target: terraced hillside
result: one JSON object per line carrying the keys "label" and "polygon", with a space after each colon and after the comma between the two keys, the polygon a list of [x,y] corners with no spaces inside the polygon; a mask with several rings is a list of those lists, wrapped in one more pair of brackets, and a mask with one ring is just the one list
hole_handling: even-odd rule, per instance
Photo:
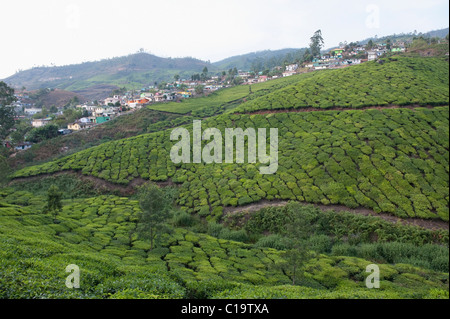
{"label": "terraced hillside", "polygon": [[298,82],[285,88],[243,104],[231,112],[254,112],[264,110],[295,109],[310,108],[326,109],[335,108],[359,108],[367,106],[408,105],[449,105],[449,62],[442,58],[412,58],[396,56],[377,62],[370,62],[344,69],[321,72],[312,77],[299,78]]}
{"label": "terraced hillside", "polygon": [[220,219],[224,207],[250,204],[264,199],[271,200],[281,199],[324,204],[340,204],[351,208],[364,207],[402,217],[416,217],[448,220],[448,184],[449,112],[448,107],[433,108],[336,111],[301,113],[283,113],[263,115],[224,115],[203,121],[202,128],[217,127],[224,133],[224,128],[230,127],[251,128],[279,128],[279,167],[275,175],[259,175],[259,164],[173,164],[169,155],[173,143],[170,139],[170,130],[107,143],[75,154],[59,160],[17,171],[13,176],[17,178],[69,170],[74,170],[115,183],[127,184],[137,177],[157,182],[172,181],[181,185],[179,205],[189,212],[196,212],[203,216],[213,215]]}
{"label": "terraced hillside", "polygon": [[[381,64],[375,62],[340,70],[313,72],[256,85],[226,89],[204,98],[158,105],[159,111],[175,113],[154,121],[140,120],[138,129],[149,133],[104,143],[46,163],[17,170],[11,175],[12,183],[0,190],[0,298],[282,298],[433,298],[448,298],[449,222],[449,116],[448,62],[440,58],[393,57]],[[193,119],[202,119],[202,129],[217,128],[224,137],[226,128],[278,128],[278,170],[272,175],[260,175],[261,162],[249,163],[247,154],[243,164],[173,164],[169,153],[176,142],[169,139],[173,128],[181,125],[193,134]],[[169,228],[153,250],[150,242],[139,236],[141,210],[135,195],[137,185],[151,181],[170,192],[176,187],[178,194],[167,224]],[[62,199],[62,210],[56,217],[44,212],[50,185],[60,188]],[[67,264],[77,264],[82,271],[81,289],[69,290],[64,286]],[[380,268],[381,289],[366,289],[367,266],[376,263]],[[304,253],[297,280],[289,251]],[[438,225],[440,229],[403,225],[406,219],[417,223]],[[345,212],[352,209],[375,216]],[[107,131],[115,130],[113,121]],[[222,159],[228,150],[222,148]],[[127,195],[117,196],[123,189]]]}
{"label": "terraced hillside", "polygon": [[[113,196],[101,196],[63,201],[64,208],[58,217],[59,223],[55,224],[50,216],[42,213],[46,198],[23,191],[5,189],[0,192],[0,288],[0,298],[144,298],[149,299],[174,298],[362,298],[448,298],[448,274],[437,271],[399,263],[395,265],[381,264],[382,288],[370,291],[364,286],[365,268],[371,262],[362,258],[319,254],[307,264],[305,277],[299,286],[291,286],[289,277],[277,265],[283,262],[282,251],[214,237],[208,234],[175,227],[172,234],[164,237],[158,249],[151,250],[148,242],[140,240],[134,232],[137,226],[139,207],[135,200]],[[80,289],[68,290],[64,284],[67,274],[64,270],[68,264],[77,264],[82,272]],[[429,244],[423,248],[433,258],[446,250]],[[394,254],[399,244],[385,247],[386,253]]]}
{"label": "terraced hillside", "polygon": [[179,114],[190,114],[194,116],[199,116],[204,117],[222,113],[226,110],[235,108],[238,105],[245,101],[253,100],[270,93],[281,89],[305,79],[316,76],[318,73],[309,73],[274,80],[266,82],[249,85],[243,85],[219,90],[205,97],[183,100],[180,102],[161,103],[148,106],[152,110],[160,111]]}

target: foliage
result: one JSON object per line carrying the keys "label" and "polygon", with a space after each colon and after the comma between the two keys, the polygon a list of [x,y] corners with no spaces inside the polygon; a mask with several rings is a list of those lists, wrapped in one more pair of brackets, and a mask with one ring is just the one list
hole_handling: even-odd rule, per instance
{"label": "foliage", "polygon": [[[170,150],[174,143],[170,141],[170,130],[143,135],[119,141],[112,141],[42,165],[27,168],[14,172],[12,178],[32,176],[68,170],[74,170],[119,184],[126,184],[138,177],[156,182],[171,180],[180,185],[177,202],[185,211],[217,219],[221,217],[224,207],[248,204],[262,200],[292,200],[329,205],[334,204],[344,205],[350,208],[363,207],[379,212],[389,213],[402,218],[413,217],[448,220],[448,115],[448,107],[433,108],[366,110],[264,114],[260,115],[226,114],[203,121],[202,128],[215,127],[223,132],[228,127],[279,128],[278,171],[272,175],[260,175],[259,164],[174,164],[170,159]],[[192,131],[192,125],[188,125],[187,129]]]}
{"label": "foliage", "polygon": [[[439,271],[447,271],[449,258],[448,243],[448,231],[441,230],[437,231],[428,230],[414,226],[408,226],[400,224],[394,224],[377,217],[367,216],[360,216],[345,212],[323,211],[312,206],[305,206],[293,202],[284,207],[276,207],[266,208],[254,213],[249,217],[241,216],[248,220],[244,226],[248,233],[261,236],[254,247],[272,247],[286,249],[290,249],[288,238],[296,237],[298,244],[318,253],[332,254],[338,256],[353,256],[377,262],[390,263],[406,263]],[[305,234],[298,231],[305,227],[311,229]],[[295,220],[304,221],[302,225],[291,221]],[[267,237],[261,235],[268,232],[273,234]],[[286,223],[293,226],[287,228]]]}
{"label": "foliage", "polygon": [[313,77],[299,77],[297,82],[283,89],[275,91],[258,99],[254,99],[235,108],[232,112],[253,112],[262,110],[299,109],[309,107],[321,109],[338,108],[359,108],[367,106],[412,105],[449,105],[449,71],[448,62],[443,58],[404,57],[394,56],[383,60],[385,63],[369,62],[343,69],[315,72]]}
{"label": "foliage", "polygon": [[173,194],[163,190],[157,186],[152,184],[148,184],[140,187],[138,195],[140,208],[141,208],[142,212],[140,216],[137,230],[139,237],[143,239],[150,239],[151,244],[150,247],[151,251],[154,247],[154,242],[163,234],[168,232],[168,229],[166,225],[167,220],[170,216],[173,202]]}
{"label": "foliage", "polygon": [[7,84],[2,81],[0,83],[0,140],[3,140],[9,133],[11,129],[14,125],[15,121],[14,119],[15,113],[14,107],[11,106],[11,103],[15,101],[14,89],[10,88]]}
{"label": "foliage", "polygon": [[[365,267],[372,262],[360,258],[320,255],[306,263],[304,278],[294,287],[285,286],[291,281],[276,265],[283,262],[282,251],[268,248],[255,248],[251,245],[217,238],[177,228],[170,234],[162,236],[160,246],[150,251],[150,242],[139,238],[133,234],[139,220],[140,209],[138,201],[124,197],[110,196],[101,196],[72,200],[63,200],[63,209],[58,217],[60,224],[54,224],[48,216],[39,214],[46,201],[45,196],[36,196],[29,192],[3,188],[0,192],[0,263],[0,298],[212,298],[220,296],[276,298],[385,298],[389,296],[400,298],[438,298],[445,295],[448,290],[448,274],[436,272],[403,264],[395,265],[380,265],[384,276],[381,281],[382,289],[369,292],[365,287]],[[81,272],[81,289],[68,290],[63,283],[67,275],[64,268],[69,264],[79,265]]]}
{"label": "foliage", "polygon": [[61,211],[63,207],[61,201],[62,194],[55,185],[51,185],[47,193],[47,203],[45,207],[44,206],[44,211],[53,215],[55,220],[56,220],[57,214]]}
{"label": "foliage", "polygon": [[26,139],[31,142],[36,143],[51,139],[58,136],[58,126],[54,124],[48,124],[42,127],[34,128],[29,132],[28,133]]}

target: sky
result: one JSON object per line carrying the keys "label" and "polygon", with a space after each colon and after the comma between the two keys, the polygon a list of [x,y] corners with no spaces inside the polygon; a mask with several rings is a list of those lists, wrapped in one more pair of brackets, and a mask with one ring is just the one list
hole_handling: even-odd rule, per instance
{"label": "sky", "polygon": [[5,78],[20,70],[25,70],[35,66],[67,65],[121,56],[136,52],[142,48],[147,52],[164,57],[193,57],[207,61],[215,62],[228,57],[257,51],[307,47],[315,30],[321,29],[326,48],[336,46],[341,42],[362,40],[376,35],[380,36],[417,31],[424,32],[449,27],[449,0],[320,0],[144,0],[2,0],[0,7],[0,27],[2,31],[0,50],[0,79]]}

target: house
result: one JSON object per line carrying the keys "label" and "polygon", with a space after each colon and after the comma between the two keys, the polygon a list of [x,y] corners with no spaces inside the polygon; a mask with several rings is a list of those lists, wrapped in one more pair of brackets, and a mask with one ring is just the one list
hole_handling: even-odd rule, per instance
{"label": "house", "polygon": [[266,82],[268,79],[268,77],[264,75],[260,75],[262,76],[259,76],[258,81],[259,83],[264,82]]}
{"label": "house", "polygon": [[15,145],[15,150],[19,151],[26,150],[32,147],[32,143],[28,142],[25,142],[21,143],[16,146]]}
{"label": "house", "polygon": [[298,64],[290,64],[292,65],[287,65],[286,67],[286,71],[291,72],[295,71],[299,68]]}
{"label": "house", "polygon": [[34,115],[41,112],[42,110],[43,109],[35,108],[25,108],[24,111],[25,114],[30,115]]}
{"label": "house", "polygon": [[183,97],[181,98],[189,98],[193,95],[189,92],[182,92],[178,93]]}
{"label": "house", "polygon": [[318,64],[314,66],[315,70],[320,70],[327,69],[328,67],[328,65],[324,64]]}
{"label": "house", "polygon": [[248,72],[244,72],[240,71],[238,74],[238,76],[244,79],[246,79],[250,77],[250,73]]}
{"label": "house", "polygon": [[296,74],[296,72],[294,71],[287,71],[282,73],[283,77],[286,77],[291,76]]}
{"label": "house", "polygon": [[118,101],[120,104],[120,99],[116,98],[106,98],[104,101],[104,105],[106,106],[111,105],[115,105]]}
{"label": "house", "polygon": [[354,65],[361,64],[361,59],[348,59],[350,60],[346,60],[344,63],[345,65],[345,63],[350,65]]}
{"label": "house", "polygon": [[69,124],[68,125],[68,129],[74,131],[80,131],[78,130],[89,128],[95,125],[96,124],[89,122],[91,121],[87,122],[76,121],[76,122]]}
{"label": "house", "polygon": [[32,126],[35,128],[41,127],[46,125],[50,123],[51,119],[52,118],[48,118],[44,119],[34,119],[32,122]]}
{"label": "house", "polygon": [[166,98],[166,96],[165,95],[161,95],[157,94],[156,96],[155,94],[154,101],[157,102],[163,102]]}
{"label": "house", "polygon": [[[134,108],[141,107],[145,104],[146,104],[150,103],[150,100],[146,98],[140,98],[142,99],[134,100],[129,100],[127,103],[130,108]],[[155,97],[156,99],[156,96]]]}
{"label": "house", "polygon": [[376,51],[369,51],[368,54],[368,61],[375,61],[378,57],[378,55]]}
{"label": "house", "polygon": [[140,96],[141,98],[145,98],[151,101],[152,99],[153,101],[154,95],[153,93],[149,93],[145,92],[146,93],[142,93]]}
{"label": "house", "polygon": [[111,118],[108,116],[103,116],[99,117],[96,117],[96,123],[99,124],[100,124],[110,121]]}
{"label": "house", "polygon": [[343,53],[346,50],[342,48],[337,48],[339,49],[335,49],[331,51],[334,52],[334,56],[341,57],[342,57]]}

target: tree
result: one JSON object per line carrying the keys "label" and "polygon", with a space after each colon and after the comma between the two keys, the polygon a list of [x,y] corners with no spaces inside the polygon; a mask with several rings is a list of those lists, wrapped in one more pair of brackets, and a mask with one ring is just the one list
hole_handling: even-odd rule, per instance
{"label": "tree", "polygon": [[313,56],[313,57],[317,57],[320,56],[320,52],[324,44],[324,41],[322,35],[321,30],[317,30],[311,38],[310,49]]}
{"label": "tree", "polygon": [[237,77],[232,80],[233,85],[241,85],[244,81],[241,77]]}
{"label": "tree", "polygon": [[47,203],[43,210],[47,212],[47,213],[52,214],[54,218],[54,220],[56,220],[58,212],[62,211],[62,204],[61,200],[62,198],[62,194],[59,190],[55,185],[51,185],[47,193]]}
{"label": "tree", "polygon": [[58,108],[54,105],[52,105],[49,110],[49,112],[53,114],[58,112]]}
{"label": "tree", "polygon": [[18,144],[24,142],[25,135],[32,129],[32,127],[27,120],[22,120],[15,123],[15,131],[10,134],[11,139],[14,144]]}
{"label": "tree", "polygon": [[7,86],[7,84],[2,81],[0,84],[0,139],[4,140],[3,139],[8,136],[15,123],[15,111],[13,106],[10,105],[16,100],[14,93],[14,89]]}
{"label": "tree", "polygon": [[48,124],[42,127],[34,128],[28,133],[27,140],[31,142],[36,143],[53,138],[58,136],[58,126],[54,124]]}
{"label": "tree", "polygon": [[305,62],[311,62],[313,59],[314,58],[309,49],[306,49],[303,56],[302,61]]}
{"label": "tree", "polygon": [[309,214],[304,214],[300,215],[296,210],[295,206],[293,206],[294,213],[289,221],[285,226],[286,232],[288,235],[290,246],[283,255],[285,261],[280,265],[286,274],[290,276],[292,280],[292,284],[295,285],[298,280],[302,278],[303,274],[303,270],[306,264],[312,257],[308,240],[314,231],[313,226],[313,215]]}
{"label": "tree", "polygon": [[4,182],[6,184],[8,181],[8,177],[10,173],[10,167],[7,161],[6,157],[5,157],[0,154],[0,185],[1,187]]}
{"label": "tree", "polygon": [[174,74],[174,79],[176,83],[180,78],[180,77],[177,73],[175,76]]}
{"label": "tree", "polygon": [[386,44],[386,49],[389,50],[391,49],[391,39],[387,39]]}
{"label": "tree", "polygon": [[176,195],[175,190],[168,188],[164,190],[153,184],[146,184],[139,188],[138,194],[139,204],[142,212],[140,214],[137,229],[138,236],[143,239],[151,240],[151,246],[150,250],[153,250],[155,243],[162,234],[171,232],[167,225],[167,220],[171,217],[173,203]]}
{"label": "tree", "polygon": [[195,88],[195,92],[198,96],[199,95],[204,93],[204,86],[202,85],[197,85]]}
{"label": "tree", "polygon": [[368,50],[372,49],[374,47],[374,43],[372,39],[370,40],[369,41],[366,47]]}

